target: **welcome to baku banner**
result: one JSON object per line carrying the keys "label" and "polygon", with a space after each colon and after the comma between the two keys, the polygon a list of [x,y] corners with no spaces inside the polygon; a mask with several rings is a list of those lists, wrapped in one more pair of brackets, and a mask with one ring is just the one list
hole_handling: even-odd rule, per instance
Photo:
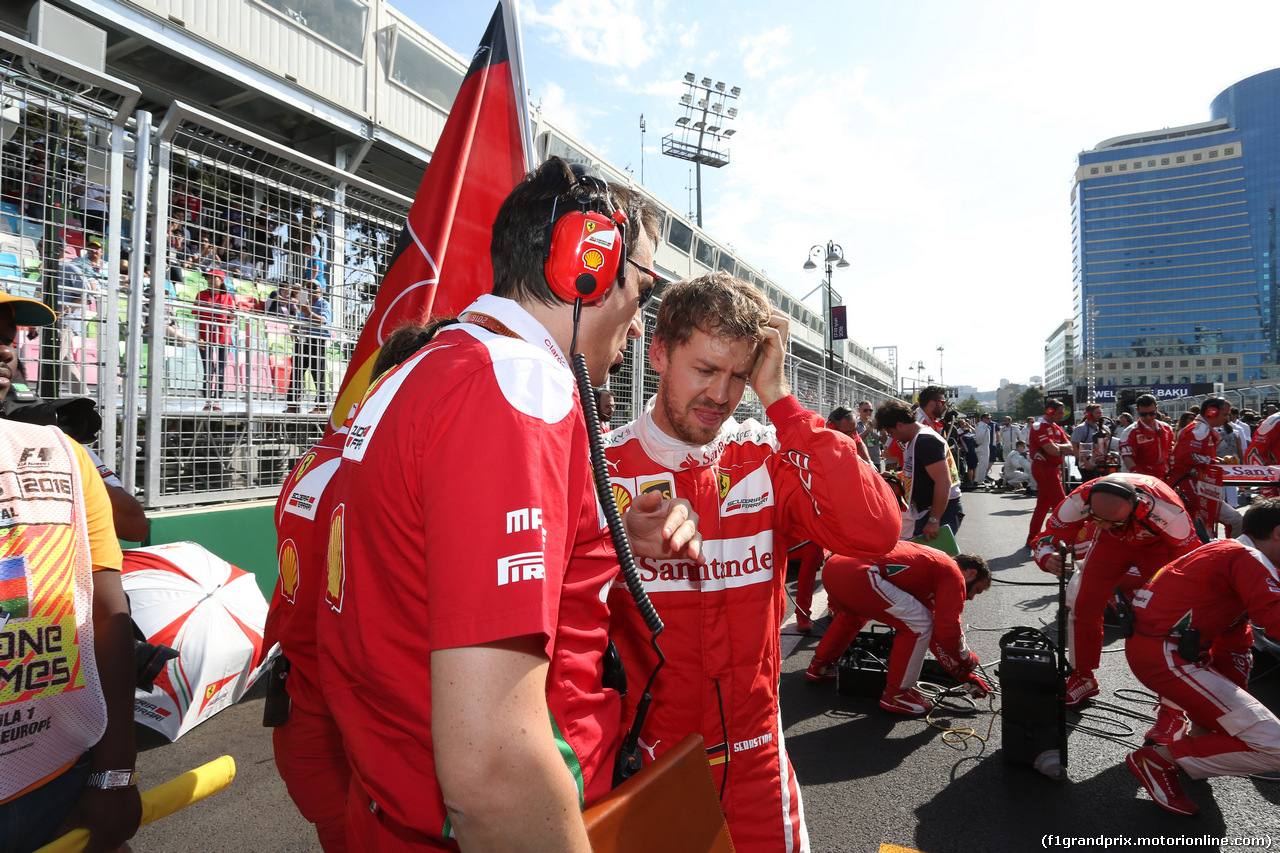
{"label": "welcome to baku banner", "polygon": [[351,409],[362,398],[371,381],[372,366],[387,336],[403,322],[455,315],[477,297],[492,290],[492,271],[489,252],[492,225],[502,201],[532,166],[515,0],[501,0],[475,53],[405,223],[391,261],[342,382],[330,417],[329,430],[339,427]]}

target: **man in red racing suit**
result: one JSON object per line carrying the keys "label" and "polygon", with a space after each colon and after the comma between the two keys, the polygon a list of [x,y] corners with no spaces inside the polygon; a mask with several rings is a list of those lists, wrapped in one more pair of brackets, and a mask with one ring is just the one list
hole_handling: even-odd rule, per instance
{"label": "man in red racing suit", "polygon": [[1204,468],[1218,461],[1217,449],[1220,438],[1217,429],[1229,420],[1230,408],[1225,398],[1209,397],[1202,404],[1201,411],[1178,435],[1174,446],[1168,481],[1179,493],[1188,512],[1193,519],[1199,518],[1205,525],[1210,538],[1216,535],[1215,529],[1218,518],[1227,526],[1229,537],[1239,533],[1240,516],[1237,510],[1223,502],[1221,487],[1203,479]]}
{"label": "man in red racing suit", "polygon": [[[1250,465],[1267,466],[1280,464],[1280,412],[1268,417],[1259,424],[1254,431],[1243,461]],[[1266,497],[1274,497],[1280,495],[1280,489],[1273,487],[1265,487],[1261,489],[1261,494]]]}
{"label": "man in red racing suit", "polygon": [[[898,504],[886,483],[858,456],[852,438],[823,426],[823,418],[802,408],[786,387],[783,368],[787,322],[754,287],[723,272],[672,285],[664,294],[649,355],[661,381],[652,405],[641,418],[609,434],[606,448],[615,492],[623,506],[652,491],[690,500],[696,512],[706,565],[699,567],[686,560],[637,560],[641,579],[666,627],[659,641],[666,659],[653,690],[654,699],[639,739],[645,763],[654,760],[692,731],[703,735],[736,850],[750,852],[808,850],[799,788],[784,748],[777,695],[781,663],[778,636],[785,609],[785,568],[787,543],[809,538],[838,553],[880,555],[895,543],[899,526]],[[645,683],[655,663],[648,632],[624,588],[617,583],[610,594],[611,631],[632,682]],[[730,419],[749,380],[775,427]],[[639,691],[626,695],[624,725],[632,722]]]}
{"label": "man in red racing suit", "polygon": [[1134,596],[1135,632],[1126,642],[1126,655],[1133,673],[1167,705],[1184,710],[1196,727],[1188,738],[1178,734],[1166,744],[1146,746],[1130,754],[1125,762],[1160,806],[1175,813],[1194,814],[1199,808],[1183,791],[1178,777],[1180,769],[1192,778],[1269,772],[1280,769],[1280,720],[1247,691],[1250,664],[1251,620],[1269,632],[1280,632],[1280,500],[1264,498],[1244,514],[1244,535],[1238,540],[1217,540],[1166,566]]}
{"label": "man in red racing suit", "polygon": [[835,617],[818,645],[805,676],[816,682],[834,677],[834,664],[869,618],[896,628],[881,708],[897,713],[924,714],[932,705],[915,689],[927,648],[932,650],[940,663],[957,679],[972,686],[975,693],[986,694],[990,688],[978,671],[979,658],[966,644],[960,619],[965,603],[990,587],[990,571],[981,557],[964,553],[954,558],[934,548],[908,541],[899,541],[891,551],[877,559],[834,556],[824,567],[824,584]]}
{"label": "man in red racing suit", "polygon": [[1067,705],[1075,705],[1100,692],[1095,674],[1101,659],[1104,611],[1117,586],[1128,592],[1136,590],[1168,562],[1200,546],[1191,519],[1171,487],[1154,477],[1129,473],[1109,475],[1079,486],[1054,509],[1034,544],[1034,558],[1040,569],[1059,576],[1063,565],[1057,550],[1059,542],[1074,548],[1082,533],[1090,540],[1087,557],[1068,585],[1067,599],[1070,609],[1068,646],[1074,671],[1067,684]]}

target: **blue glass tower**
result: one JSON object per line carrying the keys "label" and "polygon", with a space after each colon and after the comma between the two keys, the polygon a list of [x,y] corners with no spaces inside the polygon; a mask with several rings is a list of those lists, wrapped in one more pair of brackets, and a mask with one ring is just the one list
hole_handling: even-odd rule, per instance
{"label": "blue glass tower", "polygon": [[1280,68],[1249,77],[1222,92],[1212,103],[1210,122],[1116,137],[1080,154],[1072,196],[1073,246],[1073,306],[1078,382],[1090,387],[1148,387],[1218,382],[1241,385],[1276,377],[1280,336],[1274,303],[1276,199],[1280,186]]}

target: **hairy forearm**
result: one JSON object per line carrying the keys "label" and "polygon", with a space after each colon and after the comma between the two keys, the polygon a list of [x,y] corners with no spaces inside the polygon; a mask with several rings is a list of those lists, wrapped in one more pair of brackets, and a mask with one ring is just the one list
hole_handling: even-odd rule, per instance
{"label": "hairy forearm", "polygon": [[[545,696],[548,667],[539,638],[526,636],[479,646],[431,652],[433,750],[440,790],[461,848],[465,851],[589,851],[577,791],[553,738]],[[475,672],[486,672],[486,678],[477,681]]]}
{"label": "hairy forearm", "polygon": [[444,793],[446,806],[462,851],[491,851],[498,853],[538,852],[552,850],[588,853],[591,849],[581,815],[576,791],[562,759],[544,728],[547,749],[530,743],[527,749],[518,747],[489,756],[486,767],[476,767],[471,784],[455,785]]}

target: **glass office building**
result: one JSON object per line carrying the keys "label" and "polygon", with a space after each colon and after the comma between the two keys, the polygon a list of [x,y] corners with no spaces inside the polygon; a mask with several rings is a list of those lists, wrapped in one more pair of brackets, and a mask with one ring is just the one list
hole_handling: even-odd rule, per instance
{"label": "glass office building", "polygon": [[1209,122],[1116,137],[1080,154],[1071,198],[1073,231],[1073,320],[1078,384],[1091,388],[1223,382],[1227,387],[1277,378],[1280,342],[1275,300],[1276,197],[1280,189],[1280,68],[1245,79],[1222,92],[1212,103]]}

